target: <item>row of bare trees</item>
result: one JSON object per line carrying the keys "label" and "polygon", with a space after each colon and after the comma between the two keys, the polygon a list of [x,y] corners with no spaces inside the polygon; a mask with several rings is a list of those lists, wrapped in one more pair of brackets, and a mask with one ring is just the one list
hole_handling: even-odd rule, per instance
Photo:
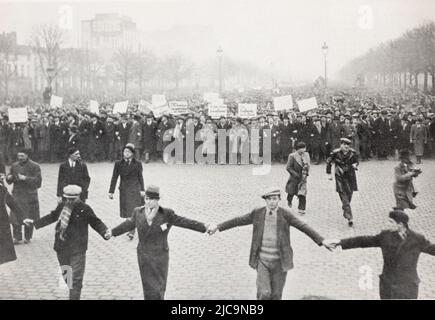
{"label": "row of bare trees", "polygon": [[[408,31],[398,38],[381,44],[375,48],[369,50],[366,54],[355,59],[346,65],[341,71],[342,78],[353,82],[358,81],[360,85],[367,81],[372,85],[384,86],[405,89],[409,88],[418,89],[421,85],[419,78],[423,77],[423,90],[427,92],[431,91],[435,96],[435,22],[432,21]],[[431,80],[431,90],[429,90],[429,76]]]}

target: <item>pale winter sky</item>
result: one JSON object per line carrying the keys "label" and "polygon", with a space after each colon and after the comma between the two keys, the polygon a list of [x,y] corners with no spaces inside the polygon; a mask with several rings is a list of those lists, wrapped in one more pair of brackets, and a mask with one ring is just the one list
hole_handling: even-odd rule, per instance
{"label": "pale winter sky", "polygon": [[17,31],[20,44],[28,41],[33,26],[38,24],[59,21],[59,9],[66,4],[72,8],[73,20],[72,39],[78,38],[80,21],[93,18],[96,13],[118,13],[131,17],[140,30],[163,30],[179,25],[198,25],[211,27],[213,41],[204,46],[204,57],[214,56],[217,48],[220,44],[227,56],[252,62],[265,69],[290,76],[294,80],[313,80],[318,76],[323,74],[323,57],[320,47],[325,40],[329,46],[328,59],[329,76],[333,77],[345,63],[383,41],[398,37],[405,31],[429,20],[435,20],[435,0],[258,0],[150,0],[117,2],[89,1],[64,2],[60,1],[10,1],[0,0],[0,32]]}

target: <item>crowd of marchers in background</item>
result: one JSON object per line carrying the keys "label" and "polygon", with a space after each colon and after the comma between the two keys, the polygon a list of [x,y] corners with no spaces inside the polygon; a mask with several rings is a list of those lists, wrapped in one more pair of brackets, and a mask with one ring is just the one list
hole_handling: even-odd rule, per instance
{"label": "crowd of marchers in background", "polygon": [[[435,134],[434,119],[435,99],[420,92],[387,90],[375,91],[348,89],[336,90],[327,95],[308,89],[281,89],[280,93],[265,91],[226,93],[223,97],[228,107],[228,115],[215,120],[208,115],[208,106],[199,95],[175,96],[170,99],[183,99],[189,102],[189,113],[177,116],[166,114],[157,118],[148,110],[144,110],[132,98],[126,114],[112,114],[113,102],[125,97],[101,97],[100,111],[98,115],[89,112],[87,97],[79,96],[64,97],[65,102],[62,108],[52,108],[35,97],[13,97],[4,102],[0,115],[0,156],[3,163],[10,164],[14,161],[18,150],[26,149],[33,160],[42,163],[54,163],[64,161],[69,147],[79,148],[83,160],[90,162],[111,161],[121,158],[121,150],[128,143],[134,144],[137,159],[145,161],[167,161],[166,147],[173,141],[182,142],[186,153],[186,140],[190,132],[195,137],[194,148],[205,156],[215,155],[215,163],[226,164],[231,154],[242,165],[241,154],[249,153],[249,163],[259,164],[263,155],[263,141],[270,141],[271,161],[284,163],[299,141],[304,142],[313,162],[317,164],[325,160],[331,151],[338,147],[342,137],[352,140],[352,146],[361,160],[396,158],[399,150],[409,149],[420,162],[423,157],[433,157],[435,148]],[[283,111],[274,111],[273,96],[293,94],[293,100],[316,96],[320,108],[302,113],[296,108]],[[7,113],[8,107],[20,107],[29,105],[29,121],[25,123],[9,123]],[[258,117],[243,120],[237,116],[237,103],[257,103]],[[227,136],[224,151],[217,141],[219,128],[226,130]],[[226,159],[219,158],[218,154],[226,153]]]}

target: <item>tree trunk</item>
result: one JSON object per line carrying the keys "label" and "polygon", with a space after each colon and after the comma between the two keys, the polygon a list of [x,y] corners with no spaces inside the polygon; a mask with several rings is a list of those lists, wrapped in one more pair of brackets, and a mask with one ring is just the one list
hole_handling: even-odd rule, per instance
{"label": "tree trunk", "polygon": [[403,75],[403,89],[406,90],[407,86],[407,81],[406,77],[407,75],[406,70]]}
{"label": "tree trunk", "polygon": [[418,90],[418,74],[420,73],[416,72],[415,75],[415,89]]}
{"label": "tree trunk", "polygon": [[427,92],[427,83],[428,73],[426,70],[424,73],[424,77],[423,88],[424,92]]}
{"label": "tree trunk", "polygon": [[432,77],[432,95],[435,95],[435,71],[432,71],[432,75],[431,73]]}

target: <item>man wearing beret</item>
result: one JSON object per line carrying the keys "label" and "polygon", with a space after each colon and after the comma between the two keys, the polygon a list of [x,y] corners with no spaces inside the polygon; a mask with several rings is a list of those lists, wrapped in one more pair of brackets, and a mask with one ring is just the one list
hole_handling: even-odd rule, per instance
{"label": "man wearing beret", "polygon": [[279,206],[279,202],[281,198],[281,194],[279,188],[269,188],[261,197],[267,202],[265,207],[258,208],[245,215],[233,218],[218,225],[210,225],[206,231],[211,235],[218,231],[224,231],[238,226],[253,225],[253,233],[250,253],[249,264],[252,268],[257,270],[257,300],[281,300],[288,270],[293,269],[293,252],[290,240],[290,226],[294,227],[307,235],[319,246],[324,246],[329,250],[333,249],[330,243],[304,222],[300,220],[289,211]]}
{"label": "man wearing beret", "polygon": [[418,289],[420,280],[417,273],[417,264],[420,253],[426,253],[431,255],[435,255],[435,245],[429,241],[422,235],[411,230],[408,225],[409,219],[408,215],[400,209],[396,208],[389,213],[389,228],[374,236],[360,236],[339,240],[331,240],[331,243],[341,246],[343,250],[355,248],[370,248],[377,247],[381,248],[384,262],[382,274],[380,276],[379,290],[381,299],[418,299]]}
{"label": "man wearing beret", "polygon": [[61,203],[49,214],[35,221],[31,219],[25,219],[24,222],[27,226],[39,229],[55,222],[56,222],[54,249],[56,251],[59,264],[65,273],[64,278],[69,288],[69,296],[70,300],[80,300],[82,285],[85,270],[86,260],[86,253],[88,246],[88,227],[89,225],[104,238],[108,239],[105,235],[107,231],[107,227],[95,214],[91,207],[80,200],[80,195],[82,191],[81,187],[74,185],[68,185],[63,190],[63,197],[67,200]]}
{"label": "man wearing beret", "polygon": [[329,180],[332,180],[331,169],[333,163],[335,165],[335,169],[336,191],[339,195],[342,203],[343,213],[344,217],[348,220],[348,224],[351,228],[353,225],[353,218],[350,204],[352,199],[353,192],[358,190],[355,170],[356,170],[359,164],[358,157],[353,149],[350,148],[351,142],[348,138],[342,138],[340,148],[333,150],[327,160],[326,172],[329,176]]}
{"label": "man wearing beret", "polygon": [[165,294],[168,274],[169,256],[169,250],[167,237],[172,226],[176,226],[204,233],[206,232],[206,227],[203,223],[176,215],[172,209],[164,208],[159,205],[160,193],[159,187],[155,186],[147,186],[145,193],[145,205],[134,209],[132,216],[112,230],[107,232],[106,237],[117,236],[137,228],[139,240],[137,251],[139,267],[142,281],[144,298],[146,300],[163,300]]}

